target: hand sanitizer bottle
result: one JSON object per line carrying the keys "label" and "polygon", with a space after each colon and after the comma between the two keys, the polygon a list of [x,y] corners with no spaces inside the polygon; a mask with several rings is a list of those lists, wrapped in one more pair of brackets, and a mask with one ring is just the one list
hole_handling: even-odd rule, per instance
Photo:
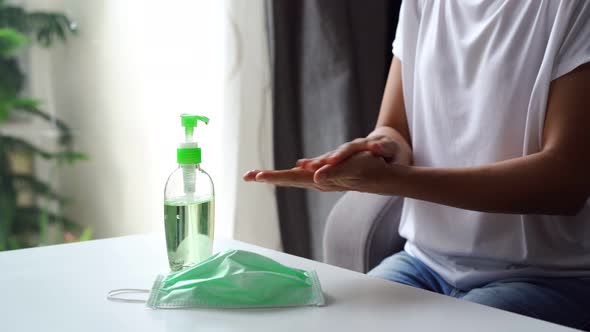
{"label": "hand sanitizer bottle", "polygon": [[164,200],[165,234],[169,264],[172,271],[177,271],[195,264],[209,257],[212,253],[214,230],[214,187],[211,178],[201,167],[201,150],[198,144],[194,139],[194,131],[197,126],[198,120],[208,124],[209,119],[202,116],[182,114],[181,119],[182,125],[185,129],[185,142],[181,143],[177,151],[177,161],[179,166],[169,177],[166,183]]}

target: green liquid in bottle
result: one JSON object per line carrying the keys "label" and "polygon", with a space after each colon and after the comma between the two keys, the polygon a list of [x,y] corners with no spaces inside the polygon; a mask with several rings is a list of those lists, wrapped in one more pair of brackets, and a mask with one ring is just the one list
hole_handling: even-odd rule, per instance
{"label": "green liquid in bottle", "polygon": [[212,254],[213,234],[214,207],[213,198],[203,200],[187,202],[185,199],[166,201],[164,207],[167,251],[171,270],[177,271],[200,262],[206,259]]}

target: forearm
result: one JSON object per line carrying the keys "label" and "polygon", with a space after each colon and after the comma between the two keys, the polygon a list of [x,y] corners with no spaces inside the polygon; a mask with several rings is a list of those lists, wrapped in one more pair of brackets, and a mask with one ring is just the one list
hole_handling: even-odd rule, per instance
{"label": "forearm", "polygon": [[382,101],[376,126],[376,130],[382,127],[387,127],[393,129],[403,137],[407,143],[411,145],[411,141],[410,137],[403,92],[402,71],[402,65],[399,59],[394,58],[390,67],[386,85],[384,91]]}
{"label": "forearm", "polygon": [[590,154],[584,144],[590,141],[590,98],[586,90],[590,83],[590,64],[586,64],[552,82],[547,104],[541,152],[524,157],[478,167],[448,169],[403,167],[394,165],[391,167],[402,171],[404,175],[391,177],[394,182],[389,186],[400,195],[466,209],[489,212],[523,214],[533,213],[542,214],[575,214],[585,205],[590,193],[590,173],[587,168],[590,163]]}
{"label": "forearm", "polygon": [[399,144],[401,152],[401,163],[407,165],[412,165],[412,154],[411,143],[403,95],[403,86],[401,76],[401,61],[395,57],[392,62],[388,76],[387,83],[385,87],[379,114],[375,130],[367,137],[384,135],[390,137]]}
{"label": "forearm", "polygon": [[540,153],[483,166],[462,168],[435,168],[395,166],[396,174],[388,185],[396,195],[403,196],[464,209],[496,213],[525,214],[575,214],[584,204],[588,196],[587,185],[580,185],[581,173],[580,167],[572,167],[550,153]]}

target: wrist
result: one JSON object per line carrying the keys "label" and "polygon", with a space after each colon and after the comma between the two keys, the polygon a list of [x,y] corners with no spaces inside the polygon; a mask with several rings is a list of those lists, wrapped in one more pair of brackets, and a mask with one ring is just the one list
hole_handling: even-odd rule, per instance
{"label": "wrist", "polygon": [[409,166],[413,165],[413,155],[411,146],[409,144],[400,133],[391,127],[387,126],[379,126],[374,129],[366,138],[378,138],[383,136],[387,137],[396,143],[398,147],[398,155],[395,159],[395,163],[398,164]]}
{"label": "wrist", "polygon": [[379,126],[374,129],[367,137],[368,138],[379,136],[386,136],[395,139],[398,137],[396,130],[388,126]]}
{"label": "wrist", "polygon": [[373,180],[369,188],[363,188],[359,190],[376,194],[392,196],[408,197],[412,191],[412,183],[415,178],[415,167],[397,164],[390,164],[389,169],[385,174],[381,173],[374,182]]}
{"label": "wrist", "polygon": [[417,168],[412,166],[399,164],[393,164],[391,170],[392,175],[391,178],[393,183],[391,183],[391,188],[395,188],[395,195],[405,197],[411,196],[413,185],[414,180],[417,172]]}

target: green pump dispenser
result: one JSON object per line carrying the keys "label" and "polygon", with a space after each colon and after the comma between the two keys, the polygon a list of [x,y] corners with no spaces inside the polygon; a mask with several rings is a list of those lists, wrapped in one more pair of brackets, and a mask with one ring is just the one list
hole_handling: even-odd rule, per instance
{"label": "green pump dispenser", "polygon": [[194,136],[199,121],[208,124],[209,118],[197,115],[182,114],[181,119],[181,124],[185,131],[185,141],[181,143],[177,149],[177,160],[179,167],[169,176],[165,189],[164,205],[166,242],[169,262],[172,271],[177,271],[191,266],[209,257],[212,252],[214,220],[214,190],[213,183],[209,175],[201,168],[202,152]]}
{"label": "green pump dispenser", "polygon": [[177,162],[180,164],[200,164],[202,160],[201,155],[201,150],[196,141],[194,141],[194,132],[197,127],[198,121],[201,121],[208,125],[209,122],[209,118],[203,116],[184,114],[181,117],[181,124],[185,129],[185,141],[177,150]]}

